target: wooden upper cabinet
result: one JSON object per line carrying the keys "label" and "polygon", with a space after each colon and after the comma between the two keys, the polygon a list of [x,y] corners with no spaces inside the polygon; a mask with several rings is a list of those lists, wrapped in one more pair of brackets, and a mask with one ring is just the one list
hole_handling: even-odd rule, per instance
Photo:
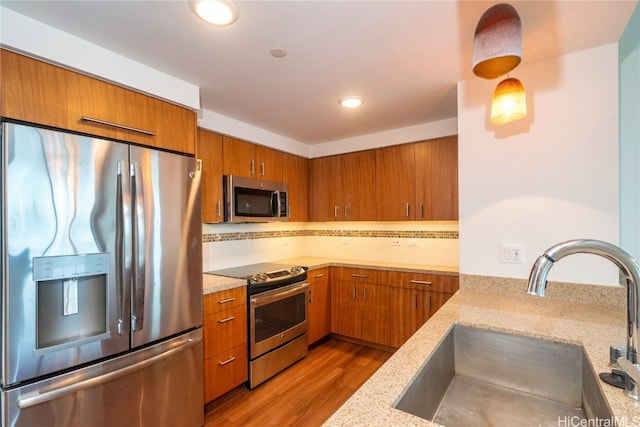
{"label": "wooden upper cabinet", "polygon": [[341,156],[329,156],[309,160],[309,215],[311,221],[333,221],[342,220],[343,216],[342,207],[342,179]]}
{"label": "wooden upper cabinet", "polygon": [[301,222],[308,220],[308,196],[309,192],[308,165],[308,159],[288,153],[283,153],[283,175],[282,180],[289,185],[288,200],[288,210],[290,217],[290,221]]}
{"label": "wooden upper cabinet", "polygon": [[414,144],[404,144],[400,145],[387,147],[376,150],[376,189],[378,209],[377,214],[378,220],[393,221],[414,220],[416,216],[415,189],[415,168],[414,164],[415,156]]}
{"label": "wooden upper cabinet", "polygon": [[424,220],[458,220],[458,150],[457,135],[425,141],[415,144],[416,201],[418,205],[417,219]]}
{"label": "wooden upper cabinet", "polygon": [[376,220],[376,208],[377,204],[375,187],[376,183],[375,179],[376,173],[376,154],[375,150],[363,151],[341,155],[342,182],[342,220]]}
{"label": "wooden upper cabinet", "polygon": [[260,146],[255,146],[255,160],[256,178],[279,182],[283,182],[283,170],[284,154],[283,152],[266,147]]}
{"label": "wooden upper cabinet", "polygon": [[222,135],[202,129],[198,129],[198,134],[196,144],[196,157],[202,160],[202,185],[201,189],[202,197],[202,210],[203,222],[208,223],[216,223],[223,222],[223,205],[222,170],[223,168],[222,155],[223,150]]}
{"label": "wooden upper cabinet", "polygon": [[235,175],[245,177],[255,178],[255,145],[251,143],[227,136],[223,136],[223,173],[226,175]]}
{"label": "wooden upper cabinet", "polygon": [[57,66],[2,49],[0,53],[0,75],[3,94],[0,100],[0,116],[73,131],[75,131],[184,153],[195,154],[196,115],[194,111]]}
{"label": "wooden upper cabinet", "polygon": [[282,152],[267,147],[263,147],[252,143],[224,135],[223,140],[224,174],[282,182],[283,180],[283,165],[284,157]]}

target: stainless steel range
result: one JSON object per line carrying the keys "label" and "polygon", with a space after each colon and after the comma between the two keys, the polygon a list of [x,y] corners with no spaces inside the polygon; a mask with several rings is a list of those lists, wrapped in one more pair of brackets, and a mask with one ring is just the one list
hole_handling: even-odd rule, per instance
{"label": "stainless steel range", "polygon": [[307,271],[304,267],[270,263],[262,263],[251,265],[208,272],[208,273],[247,280],[248,289],[249,361],[249,388],[255,387],[302,358],[306,356],[308,347],[307,332]]}

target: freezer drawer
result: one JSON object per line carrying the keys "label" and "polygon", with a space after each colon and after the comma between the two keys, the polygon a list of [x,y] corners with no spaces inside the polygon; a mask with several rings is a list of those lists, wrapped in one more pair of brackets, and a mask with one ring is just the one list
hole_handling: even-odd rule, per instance
{"label": "freezer drawer", "polygon": [[191,332],[153,346],[88,367],[17,388],[2,391],[3,427],[14,426],[130,426],[202,426],[204,422],[203,393],[203,360],[202,329]]}

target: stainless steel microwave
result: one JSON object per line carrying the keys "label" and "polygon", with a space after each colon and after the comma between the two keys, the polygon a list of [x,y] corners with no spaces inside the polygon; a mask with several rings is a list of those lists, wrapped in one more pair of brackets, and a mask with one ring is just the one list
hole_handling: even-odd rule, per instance
{"label": "stainless steel microwave", "polygon": [[249,178],[231,175],[223,175],[224,199],[224,221],[240,223],[245,222],[255,222],[288,221],[288,184],[279,182]]}

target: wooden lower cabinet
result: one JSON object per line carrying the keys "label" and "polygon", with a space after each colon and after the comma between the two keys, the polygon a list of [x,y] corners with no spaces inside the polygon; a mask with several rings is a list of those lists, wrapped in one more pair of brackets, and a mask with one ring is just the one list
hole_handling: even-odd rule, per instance
{"label": "wooden lower cabinet", "polygon": [[411,337],[452,295],[447,293],[433,292],[416,289],[392,288],[390,297],[391,305],[391,346],[395,347],[399,347]]}
{"label": "wooden lower cabinet", "polygon": [[458,276],[419,273],[397,272],[389,272],[388,280],[392,285],[390,301],[391,301],[391,339],[393,347],[399,347],[445,304],[448,300],[458,289]]}
{"label": "wooden lower cabinet", "polygon": [[308,279],[309,287],[307,292],[308,310],[308,343],[310,345],[331,333],[331,310],[329,272],[329,267],[308,271]]}
{"label": "wooden lower cabinet", "polygon": [[361,283],[355,281],[331,280],[331,328],[333,333],[381,345],[387,346],[391,345],[390,334],[390,324],[389,287],[384,285]]}
{"label": "wooden lower cabinet", "polygon": [[248,359],[246,288],[241,287],[209,294],[204,296],[204,400],[205,404],[247,381],[248,377]]}

